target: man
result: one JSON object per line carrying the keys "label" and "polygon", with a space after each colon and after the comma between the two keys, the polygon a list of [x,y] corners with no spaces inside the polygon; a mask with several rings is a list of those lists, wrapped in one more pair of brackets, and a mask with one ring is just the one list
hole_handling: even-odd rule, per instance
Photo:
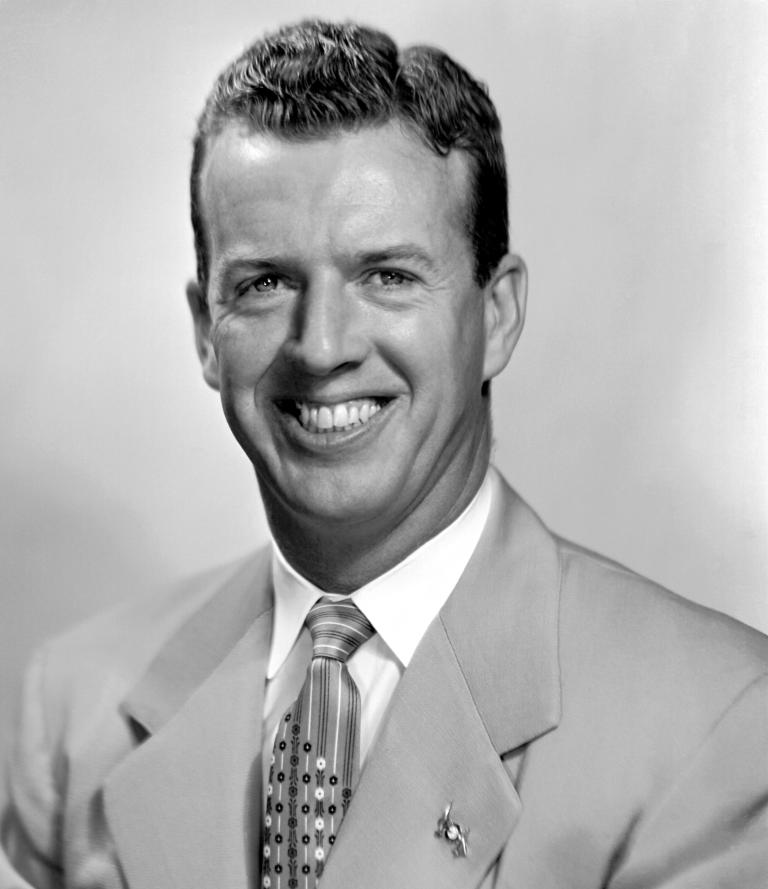
{"label": "man", "polygon": [[[768,648],[760,633],[673,596],[623,568],[554,537],[489,465],[491,380],[506,366],[522,329],[525,310],[525,266],[508,252],[505,173],[498,117],[484,90],[444,54],[422,47],[399,53],[387,36],[363,28],[312,22],[285,29],[253,45],[219,77],[199,121],[192,167],[192,211],[199,269],[187,291],[204,378],[220,394],[228,423],[255,469],[274,539],[268,551],[151,602],[132,603],[45,647],[30,670],[4,828],[0,886],[89,887],[337,887],[758,887],[765,879],[766,683]],[[336,643],[359,631],[352,654],[318,654],[318,622],[333,625]],[[337,678],[335,753],[341,744],[348,775],[330,764],[330,673]],[[310,717],[319,699],[325,724],[318,729]]]}

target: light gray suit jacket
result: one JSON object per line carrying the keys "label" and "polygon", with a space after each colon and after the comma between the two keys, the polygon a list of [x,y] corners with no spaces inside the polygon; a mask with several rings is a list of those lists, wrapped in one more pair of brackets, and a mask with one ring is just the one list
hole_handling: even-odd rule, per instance
{"label": "light gray suit jacket", "polygon": [[[422,641],[400,683],[324,873],[322,889],[471,889],[626,889],[726,887],[749,889],[766,886],[768,766],[768,640],[759,633],[662,590],[628,571],[552,536],[523,502],[506,487],[463,577]],[[262,709],[272,607],[268,555],[264,553],[153,601],[138,602],[91,622],[41,650],[29,673],[3,833],[2,889],[65,887],[117,889],[241,889],[258,885]],[[435,836],[438,818],[450,801],[455,819],[469,831],[469,856],[454,858],[450,844]]]}

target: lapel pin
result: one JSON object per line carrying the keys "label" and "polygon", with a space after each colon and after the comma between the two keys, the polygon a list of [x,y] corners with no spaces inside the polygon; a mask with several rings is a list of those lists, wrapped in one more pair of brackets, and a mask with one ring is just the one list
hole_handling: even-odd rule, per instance
{"label": "lapel pin", "polygon": [[470,831],[469,828],[464,829],[451,817],[453,803],[451,802],[438,820],[435,836],[447,840],[453,847],[453,855],[456,857],[467,857],[468,853],[468,839]]}

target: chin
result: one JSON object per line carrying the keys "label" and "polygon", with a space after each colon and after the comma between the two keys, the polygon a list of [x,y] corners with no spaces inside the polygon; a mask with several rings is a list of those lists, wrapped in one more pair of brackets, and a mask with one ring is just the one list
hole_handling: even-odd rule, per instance
{"label": "chin", "polygon": [[[272,507],[318,525],[321,532],[324,525],[341,526],[356,526],[376,524],[384,521],[385,515],[391,513],[396,504],[391,492],[389,496],[374,486],[365,484],[361,479],[343,481],[337,478],[319,480],[308,480],[294,486],[262,486],[263,496],[270,497]],[[274,489],[280,492],[278,497],[271,496]]]}

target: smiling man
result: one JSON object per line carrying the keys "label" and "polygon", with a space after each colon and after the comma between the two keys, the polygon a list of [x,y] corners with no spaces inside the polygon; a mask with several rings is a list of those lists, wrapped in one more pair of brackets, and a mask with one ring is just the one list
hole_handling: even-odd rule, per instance
{"label": "smiling man", "polygon": [[489,465],[491,380],[507,365],[523,326],[526,291],[525,266],[508,250],[506,179],[498,116],[484,89],[445,54],[426,47],[399,50],[386,35],[353,25],[306,22],[257,41],[222,73],[207,100],[195,138],[191,186],[198,269],[187,291],[204,378],[219,393],[230,428],[255,470],[273,537],[266,550],[151,602],[132,603],[50,644],[30,667],[3,831],[0,886],[271,889],[434,887],[629,889],[762,886],[766,868],[767,645],[760,633],[670,594],[616,564],[555,537]]}
{"label": "smiling man", "polygon": [[471,166],[463,153],[435,154],[407,122],[394,119],[361,129],[337,128],[312,141],[292,141],[239,120],[229,121],[208,145],[197,182],[208,261],[203,284],[195,281],[188,289],[206,381],[220,391],[229,426],[255,467],[272,530],[290,564],[324,589],[348,593],[387,570],[455,520],[474,497],[486,473],[491,439],[487,382],[506,365],[522,325],[525,293],[522,266],[517,258],[504,254],[481,277],[476,273],[469,231]]}

